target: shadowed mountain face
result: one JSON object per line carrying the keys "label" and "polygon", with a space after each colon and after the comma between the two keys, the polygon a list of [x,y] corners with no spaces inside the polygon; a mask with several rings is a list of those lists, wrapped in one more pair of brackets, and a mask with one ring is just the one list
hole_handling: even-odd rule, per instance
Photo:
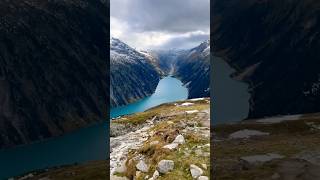
{"label": "shadowed mountain face", "polygon": [[174,75],[180,78],[184,84],[188,87],[189,93],[188,98],[210,97],[210,43],[211,42],[207,41],[202,43],[198,46],[190,50],[185,52],[179,56],[177,58],[175,65],[175,71]]}
{"label": "shadowed mountain face", "polygon": [[145,52],[139,52],[129,46],[118,39],[112,38],[110,41],[110,80],[110,103],[111,107],[115,107],[125,105],[136,101],[143,98],[151,95],[155,90],[160,79],[160,71],[155,64],[156,64],[154,57]]}
{"label": "shadowed mountain face", "polygon": [[294,114],[315,112],[320,111],[320,100],[319,96],[320,80],[320,50],[320,36],[319,32],[320,26],[320,2],[315,0],[308,0],[304,1],[294,0],[285,0],[281,1],[273,0],[218,0],[213,3],[213,24],[211,30],[211,38],[214,45],[213,50],[216,56],[220,56],[238,71],[234,76],[249,83],[251,96],[249,118],[277,115],[280,114]]}
{"label": "shadowed mountain face", "polygon": [[15,0],[0,2],[0,148],[15,145],[28,143],[59,135],[78,128],[84,127],[107,118],[107,64],[107,55],[108,21],[107,2],[98,0],[63,0],[59,1],[39,0]]}

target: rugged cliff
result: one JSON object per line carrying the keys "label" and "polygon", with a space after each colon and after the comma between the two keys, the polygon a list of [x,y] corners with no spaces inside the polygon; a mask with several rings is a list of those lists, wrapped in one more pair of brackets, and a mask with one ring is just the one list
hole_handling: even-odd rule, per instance
{"label": "rugged cliff", "polygon": [[14,0],[0,2],[0,132],[0,148],[42,140],[54,136],[61,135],[66,132],[106,119],[107,105],[107,60],[107,53],[108,21],[107,2],[98,0],[63,0],[59,1],[41,0]]}
{"label": "rugged cliff", "polygon": [[181,79],[184,84],[188,87],[189,93],[189,98],[208,97],[210,96],[210,43],[211,42],[207,41],[202,43],[198,46],[192,49],[185,52],[178,56],[174,66],[175,70],[174,75]]}
{"label": "rugged cliff", "polygon": [[227,0],[229,1],[218,0],[213,3],[213,22],[211,30],[211,38],[214,45],[213,50],[216,55],[221,57],[237,70],[236,77],[249,83],[251,95],[249,118],[256,117],[270,116],[281,114],[295,114],[317,112],[320,110],[320,100],[319,95],[320,79],[319,75],[320,71],[320,64],[319,62],[320,54],[319,50],[320,46],[319,30],[320,26],[319,17],[320,19],[319,1],[313,0],[302,1],[296,0],[285,0],[281,1],[273,0]]}
{"label": "rugged cliff", "polygon": [[160,79],[160,70],[154,64],[155,62],[150,55],[144,52],[139,52],[119,40],[120,39],[111,38],[110,43],[111,50],[110,53],[110,91],[111,107],[115,107],[127,104],[143,98],[152,94],[155,90]]}

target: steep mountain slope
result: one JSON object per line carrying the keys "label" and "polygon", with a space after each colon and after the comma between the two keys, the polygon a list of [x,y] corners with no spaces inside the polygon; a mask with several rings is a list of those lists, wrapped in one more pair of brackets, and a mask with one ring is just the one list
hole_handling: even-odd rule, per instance
{"label": "steep mountain slope", "polygon": [[110,91],[111,107],[121,106],[135,101],[150,95],[154,92],[158,83],[160,79],[159,71],[157,69],[152,63],[152,60],[145,53],[141,53],[130,47],[124,43],[117,39],[111,37],[110,44],[111,48],[110,53]]}
{"label": "steep mountain slope", "polygon": [[281,114],[297,114],[315,112],[320,111],[319,85],[320,83],[320,51],[320,36],[319,32],[320,26],[320,2],[315,0],[308,0],[304,1],[294,0],[285,0],[281,1],[273,0],[246,0],[242,1],[238,0],[231,0],[225,1],[219,0],[212,3],[214,15],[211,36],[214,46],[214,53],[224,59],[237,70],[237,76],[250,84],[250,91],[252,96],[250,101],[251,105],[250,109],[249,118],[258,117],[269,116]]}
{"label": "steep mountain slope", "polygon": [[189,91],[189,98],[206,97],[210,97],[210,44],[209,40],[202,43],[198,46],[184,53],[177,58],[175,66],[175,71],[174,75],[181,79],[183,83],[187,84]]}
{"label": "steep mountain slope", "polygon": [[188,50],[180,50],[170,49],[168,50],[156,50],[152,51],[152,52],[157,59],[158,65],[165,74],[170,74],[174,73],[174,70],[177,58],[181,55],[187,51]]}
{"label": "steep mountain slope", "polygon": [[45,0],[13,0],[13,1],[0,1],[0,148],[10,146],[32,142],[61,134],[103,120],[107,115],[107,81],[106,61],[107,57],[105,52],[107,48],[106,41],[108,34],[108,20],[107,5],[106,1],[94,0],[87,1],[77,0],[51,1]]}

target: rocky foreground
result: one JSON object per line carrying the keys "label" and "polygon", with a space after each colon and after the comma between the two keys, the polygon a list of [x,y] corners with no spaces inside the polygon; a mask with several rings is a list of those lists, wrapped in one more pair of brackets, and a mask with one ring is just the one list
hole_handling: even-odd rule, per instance
{"label": "rocky foreground", "polygon": [[197,179],[202,180],[209,179],[210,173],[210,110],[210,100],[201,98],[169,104],[164,104],[144,112],[112,120],[110,132],[110,148],[111,152],[110,157],[110,169],[111,173],[110,180],[143,179],[150,179],[148,180],[163,179],[177,180],[186,179]]}
{"label": "rocky foreground", "polygon": [[219,125],[213,128],[213,142],[214,150],[212,155],[214,160],[213,166],[213,173],[214,179],[233,180],[257,180],[316,180],[320,179],[320,127],[319,114],[310,114],[306,115],[299,115],[260,119],[245,121],[240,123]]}

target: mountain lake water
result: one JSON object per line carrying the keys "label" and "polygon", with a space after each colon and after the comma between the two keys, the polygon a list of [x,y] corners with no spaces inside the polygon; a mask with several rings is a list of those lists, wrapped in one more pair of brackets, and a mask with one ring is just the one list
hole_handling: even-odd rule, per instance
{"label": "mountain lake water", "polygon": [[236,121],[240,121],[247,118],[249,110],[249,101],[250,95],[248,92],[248,84],[235,80],[229,76],[236,71],[228,65],[225,61],[218,57],[214,57],[212,62],[213,72],[211,81],[213,84],[213,97],[211,102],[213,103],[212,112],[212,122],[213,124],[231,123]]}
{"label": "mountain lake water", "polygon": [[[109,121],[104,122],[106,123],[101,123],[66,134],[62,136],[53,138],[42,142],[5,149],[0,150],[0,179],[5,179],[35,170],[48,168],[63,165],[67,165],[77,163],[82,163],[90,161],[107,159],[107,140],[108,129],[107,129]],[[130,114],[144,111],[152,107],[165,103],[188,99],[188,91],[186,87],[184,87],[181,81],[173,77],[168,76],[160,80],[154,94],[139,101],[128,105],[112,109],[110,113],[110,118],[113,118],[122,115]]]}

